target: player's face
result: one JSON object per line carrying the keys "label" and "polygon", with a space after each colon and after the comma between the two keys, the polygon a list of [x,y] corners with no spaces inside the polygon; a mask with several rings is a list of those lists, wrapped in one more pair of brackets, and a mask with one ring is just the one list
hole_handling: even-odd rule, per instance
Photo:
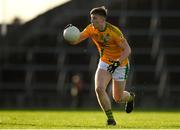
{"label": "player's face", "polygon": [[102,26],[103,26],[105,20],[104,17],[96,14],[91,14],[91,22],[94,27],[94,28],[98,29]]}

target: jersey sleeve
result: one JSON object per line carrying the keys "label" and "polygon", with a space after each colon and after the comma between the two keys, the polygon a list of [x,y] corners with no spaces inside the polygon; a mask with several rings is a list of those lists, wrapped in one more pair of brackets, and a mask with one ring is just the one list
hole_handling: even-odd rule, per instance
{"label": "jersey sleeve", "polygon": [[91,28],[91,26],[89,24],[81,33],[84,37],[88,37],[87,38],[91,36],[91,31],[92,33]]}

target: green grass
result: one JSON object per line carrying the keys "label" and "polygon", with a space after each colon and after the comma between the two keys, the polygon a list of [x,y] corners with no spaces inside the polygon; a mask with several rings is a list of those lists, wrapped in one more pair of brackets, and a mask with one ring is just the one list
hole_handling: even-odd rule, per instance
{"label": "green grass", "polygon": [[117,121],[117,126],[112,126],[110,127],[105,125],[106,119],[105,115],[102,111],[80,110],[74,111],[76,110],[65,110],[67,111],[59,110],[6,110],[0,110],[0,128],[27,128],[31,129],[47,128],[45,129],[53,128],[60,129],[58,128],[71,129],[109,129],[107,128],[114,129],[112,128],[121,129],[156,129],[180,129],[180,112],[176,110],[177,111],[135,111],[130,114],[127,114],[123,111],[114,111],[114,116]]}

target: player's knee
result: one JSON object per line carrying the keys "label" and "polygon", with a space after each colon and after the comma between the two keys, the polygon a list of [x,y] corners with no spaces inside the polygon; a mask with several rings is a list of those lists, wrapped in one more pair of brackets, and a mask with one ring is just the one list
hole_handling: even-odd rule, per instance
{"label": "player's knee", "polygon": [[121,102],[121,98],[118,96],[113,96],[113,98],[116,103],[120,103]]}
{"label": "player's knee", "polygon": [[98,87],[98,85],[95,89],[96,93],[101,93],[106,90],[102,87]]}

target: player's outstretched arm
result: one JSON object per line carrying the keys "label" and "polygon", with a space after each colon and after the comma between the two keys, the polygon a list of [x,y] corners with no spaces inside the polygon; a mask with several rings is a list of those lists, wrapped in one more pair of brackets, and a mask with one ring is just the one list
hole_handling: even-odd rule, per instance
{"label": "player's outstretched arm", "polygon": [[80,36],[78,40],[73,42],[69,42],[70,44],[75,45],[76,45],[88,38],[87,36],[83,35],[83,31],[82,33],[81,31]]}

